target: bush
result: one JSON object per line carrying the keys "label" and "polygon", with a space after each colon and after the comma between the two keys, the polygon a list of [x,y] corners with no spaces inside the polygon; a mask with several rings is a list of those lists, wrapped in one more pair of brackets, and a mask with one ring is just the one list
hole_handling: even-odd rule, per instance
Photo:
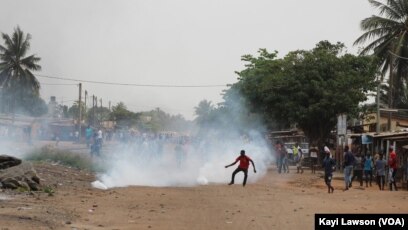
{"label": "bush", "polygon": [[43,188],[43,192],[47,193],[49,197],[50,196],[53,196],[55,192],[55,191],[52,187],[48,186],[47,186]]}
{"label": "bush", "polygon": [[85,155],[78,153],[70,152],[72,151],[58,149],[52,146],[45,146],[41,148],[36,149],[29,153],[25,156],[25,160],[32,161],[43,161],[54,162],[62,165],[69,166],[79,169],[83,170],[94,171],[101,171],[96,169],[101,167],[96,167],[93,163],[91,158]]}

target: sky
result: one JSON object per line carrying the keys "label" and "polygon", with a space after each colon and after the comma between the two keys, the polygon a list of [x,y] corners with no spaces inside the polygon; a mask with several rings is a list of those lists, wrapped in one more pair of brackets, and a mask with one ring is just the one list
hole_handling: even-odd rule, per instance
{"label": "sky", "polygon": [[[207,100],[215,104],[222,102],[222,91],[227,89],[226,85],[238,82],[235,72],[245,68],[240,56],[247,54],[255,55],[261,47],[271,51],[277,50],[281,56],[298,49],[312,49],[320,40],[341,41],[348,47],[348,52],[356,54],[358,47],[353,46],[353,42],[363,33],[359,27],[361,20],[377,13],[366,0],[176,0],[26,0],[2,0],[0,11],[0,32],[10,34],[17,25],[32,36],[30,54],[35,54],[41,58],[39,75],[93,81],[150,85],[204,86],[213,85],[217,87],[142,87],[105,84],[82,83],[83,90],[102,99],[103,106],[107,106],[109,101],[114,105],[119,102],[124,102],[133,112],[148,111],[159,107],[166,112],[173,115],[181,114],[188,119],[194,119],[194,109],[200,101]],[[40,94],[48,103],[50,96],[56,96],[58,102],[70,106],[74,100],[78,100],[78,82],[37,77],[42,84]]]}

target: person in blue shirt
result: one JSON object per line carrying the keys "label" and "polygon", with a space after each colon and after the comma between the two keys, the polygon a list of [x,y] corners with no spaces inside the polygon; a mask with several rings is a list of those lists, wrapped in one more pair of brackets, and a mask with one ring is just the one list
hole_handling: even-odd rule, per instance
{"label": "person in blue shirt", "polygon": [[364,159],[364,173],[366,185],[367,188],[368,186],[368,181],[371,188],[372,184],[372,178],[373,174],[372,171],[373,161],[371,155],[367,154],[365,158]]}
{"label": "person in blue shirt", "polygon": [[324,175],[325,182],[328,188],[328,193],[333,193],[334,191],[334,189],[331,183],[332,178],[335,165],[335,160],[331,158],[330,153],[330,151],[325,151],[326,153],[326,155],[323,161]]}
{"label": "person in blue shirt", "polygon": [[93,133],[93,131],[91,127],[90,126],[89,124],[85,131],[86,141],[87,147],[91,146],[90,145],[91,140]]}

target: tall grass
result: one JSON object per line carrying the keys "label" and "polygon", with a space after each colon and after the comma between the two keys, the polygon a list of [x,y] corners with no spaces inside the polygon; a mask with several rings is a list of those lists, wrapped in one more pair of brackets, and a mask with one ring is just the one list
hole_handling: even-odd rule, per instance
{"label": "tall grass", "polygon": [[94,171],[98,172],[102,170],[100,166],[94,163],[90,157],[86,155],[80,153],[76,153],[66,150],[59,149],[52,146],[46,146],[39,148],[35,149],[24,156],[24,160],[42,162],[40,161],[51,162],[72,167],[83,170]]}

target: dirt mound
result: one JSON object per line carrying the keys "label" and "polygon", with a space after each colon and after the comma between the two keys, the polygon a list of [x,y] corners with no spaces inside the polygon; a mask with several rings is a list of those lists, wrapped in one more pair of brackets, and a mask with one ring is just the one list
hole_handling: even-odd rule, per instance
{"label": "dirt mound", "polygon": [[29,162],[22,162],[22,160],[17,158],[5,155],[0,155],[0,188],[13,189],[20,189],[25,191],[29,191],[31,190],[36,191],[40,190],[40,180],[36,172],[32,166]]}
{"label": "dirt mound", "polygon": [[[90,184],[95,178],[93,174],[89,172],[55,164],[47,163],[34,163],[33,166],[42,184],[42,191],[21,192],[21,190],[14,190],[6,189],[0,190],[0,220],[3,230],[3,226],[9,229],[60,229],[68,225],[73,219],[77,218],[74,210],[65,205],[64,202],[70,202],[74,200],[80,200],[83,195],[87,193],[88,189],[91,190]],[[26,165],[25,163],[20,165]]]}

